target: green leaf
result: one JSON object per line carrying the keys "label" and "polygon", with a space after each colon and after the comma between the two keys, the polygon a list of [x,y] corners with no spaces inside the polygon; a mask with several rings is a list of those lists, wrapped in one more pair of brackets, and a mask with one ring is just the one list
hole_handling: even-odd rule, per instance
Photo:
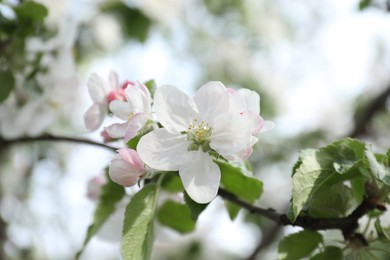
{"label": "green leaf", "polygon": [[22,19],[30,19],[37,22],[42,22],[44,19],[48,14],[48,10],[44,5],[31,1],[26,1],[24,2],[23,2],[19,5],[15,7],[15,11],[18,17]]}
{"label": "green leaf", "polygon": [[261,181],[255,178],[250,177],[243,174],[241,169],[230,164],[226,162],[216,161],[221,171],[221,183],[222,187],[239,198],[243,199],[249,203],[254,203],[258,199],[259,199],[263,191],[263,185]]}
{"label": "green leaf", "polygon": [[190,210],[188,206],[174,201],[168,200],[163,205],[159,210],[157,217],[160,223],[173,229],[181,233],[187,233],[193,231],[195,228],[195,221],[192,219]]}
{"label": "green leaf", "polygon": [[[368,161],[369,168],[376,179],[382,182],[388,186],[390,186],[390,169],[388,168],[384,165],[379,163],[377,159],[370,146],[367,146],[365,154]],[[384,158],[382,159],[386,159],[388,158]]]}
{"label": "green leaf", "polygon": [[375,222],[375,228],[377,232],[379,238],[386,241],[390,241],[390,233],[389,235],[383,227],[381,223],[379,218],[377,218]]}
{"label": "green leaf", "polygon": [[138,135],[136,136],[127,142],[127,147],[131,148],[132,149],[136,149],[137,146],[139,141],[140,140],[142,136],[140,135]]}
{"label": "green leaf", "polygon": [[343,217],[347,215],[354,204],[352,199],[353,197],[352,189],[348,187],[341,183],[330,186],[326,186],[320,187],[314,195],[311,200],[308,204],[308,212],[311,217],[318,218],[334,218]]}
{"label": "green leaf", "polygon": [[228,201],[225,201],[226,208],[228,212],[229,216],[232,221],[236,218],[241,208],[241,207],[236,204],[232,203]]}
{"label": "green leaf", "polygon": [[157,85],[155,81],[154,80],[150,80],[144,83],[145,85],[148,89],[151,94],[152,98],[153,97],[155,92],[157,88]]}
{"label": "green leaf", "polygon": [[159,191],[159,186],[154,183],[144,186],[140,191],[133,196],[126,208],[123,228],[122,241],[122,256],[124,260],[150,259],[154,235],[153,232],[153,223]]}
{"label": "green leaf", "polygon": [[359,3],[359,10],[362,10],[366,8],[370,5],[372,0],[361,0]]}
{"label": "green leaf", "polygon": [[335,246],[328,246],[326,247],[325,247],[324,251],[317,254],[313,256],[310,260],[330,260],[328,259],[335,260],[342,260],[343,258],[343,250]]}
{"label": "green leaf", "polygon": [[295,165],[293,176],[292,213],[290,216],[293,223],[308,201],[310,201],[318,189],[333,178],[338,181],[345,179],[338,177],[345,175],[349,178],[355,178],[361,175],[349,176],[351,172],[356,175],[357,173],[354,167],[363,159],[364,153],[364,144],[357,140],[348,138],[344,138],[318,150],[308,150],[304,153],[302,153],[300,158],[301,162]]}
{"label": "green leaf", "polygon": [[184,188],[181,180],[177,172],[174,172],[170,173],[166,173],[161,185],[164,190],[171,193],[175,193],[184,191]]}
{"label": "green leaf", "polygon": [[118,19],[121,24],[122,29],[124,33],[127,37],[135,39],[143,43],[147,38],[150,28],[153,22],[139,10],[128,6],[121,1],[109,1],[101,8],[103,12],[109,13],[114,15]]}
{"label": "green leaf", "polygon": [[92,237],[99,231],[102,226],[111,215],[115,211],[116,205],[123,197],[125,193],[124,187],[117,184],[113,182],[108,178],[107,182],[102,188],[101,194],[96,209],[95,208],[93,223],[89,227],[84,241],[83,246],[77,254],[75,259],[78,259],[83,251],[85,247]]}
{"label": "green leaf", "polygon": [[208,205],[209,204],[200,204],[194,201],[190,198],[186,192],[184,194],[184,199],[187,205],[190,210],[190,214],[192,219],[196,222],[198,218],[198,217]]}
{"label": "green leaf", "polygon": [[2,102],[7,99],[7,98],[13,89],[15,84],[15,80],[13,74],[8,70],[4,71],[0,71],[0,83],[1,81],[0,90],[0,102]]}
{"label": "green leaf", "polygon": [[323,241],[322,235],[317,232],[312,231],[308,230],[304,230],[287,236],[282,240],[280,242],[278,248],[278,258],[281,260],[297,260],[309,256],[311,252],[313,252],[316,247]]}

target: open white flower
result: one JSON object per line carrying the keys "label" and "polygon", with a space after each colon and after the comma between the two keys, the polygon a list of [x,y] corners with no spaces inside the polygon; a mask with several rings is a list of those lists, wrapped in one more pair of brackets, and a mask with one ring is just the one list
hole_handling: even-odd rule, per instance
{"label": "open white flower", "polygon": [[129,84],[125,90],[124,94],[126,98],[125,100],[115,100],[110,103],[109,107],[113,114],[119,118],[125,121],[124,123],[116,123],[111,125],[106,128],[107,133],[114,138],[119,138],[123,137],[126,142],[136,136],[138,132],[147,122],[151,117],[151,105],[152,101],[150,93],[146,86],[140,83],[135,84]]}
{"label": "open white flower", "polygon": [[221,173],[219,168],[208,153],[214,151],[226,158],[233,157],[251,145],[252,125],[251,118],[230,109],[231,104],[228,91],[221,82],[209,82],[200,88],[192,99],[175,87],[167,85],[157,89],[154,100],[157,117],[164,128],[157,129],[142,137],[138,145],[137,149],[141,158],[146,164],[155,169],[165,171],[178,171],[186,191],[193,200],[199,203],[208,203],[215,197],[218,191]]}
{"label": "open white flower", "polygon": [[110,72],[109,77],[109,82],[105,81],[102,77],[95,73],[92,73],[88,79],[87,84],[88,90],[91,97],[94,103],[84,114],[84,121],[86,126],[88,130],[95,130],[99,128],[107,114],[108,113],[109,103],[114,100],[123,100],[125,97],[123,88],[125,88],[125,85],[119,86],[117,74],[114,72]]}

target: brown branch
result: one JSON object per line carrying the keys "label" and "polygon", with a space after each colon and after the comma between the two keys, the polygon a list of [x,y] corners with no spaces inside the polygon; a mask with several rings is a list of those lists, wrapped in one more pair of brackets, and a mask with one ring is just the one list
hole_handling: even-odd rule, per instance
{"label": "brown branch", "polygon": [[220,188],[218,192],[219,196],[238,205],[252,213],[258,214],[268,219],[273,221],[282,226],[288,226],[288,225],[301,227],[305,229],[316,230],[322,230],[337,229],[341,230],[345,239],[348,240],[354,239],[356,235],[355,231],[358,226],[358,220],[372,210],[378,207],[378,205],[374,204],[372,200],[365,198],[361,204],[349,215],[347,217],[337,218],[314,218],[307,216],[300,216],[293,222],[288,218],[286,214],[278,214],[275,210],[258,207],[246,202],[238,198],[233,194],[225,190]]}
{"label": "brown branch", "polygon": [[281,215],[275,211],[276,210],[270,208],[268,209],[261,208],[253,205],[242,200],[238,198],[233,194],[221,188],[220,188],[218,192],[218,195],[229,201],[234,203],[248,210],[249,212],[258,214],[271,220],[279,224],[282,224],[281,219]]}
{"label": "brown branch", "polygon": [[118,148],[107,145],[103,143],[96,142],[88,139],[77,138],[61,136],[47,135],[41,135],[43,136],[31,137],[23,137],[12,139],[4,140],[0,140],[0,147],[1,149],[9,147],[9,146],[18,144],[34,142],[50,141],[63,142],[69,142],[83,144],[92,145],[111,150],[112,151],[116,151]]}
{"label": "brown branch", "polygon": [[374,98],[362,109],[360,113],[358,112],[356,116],[354,127],[350,134],[348,135],[351,137],[357,137],[363,135],[367,133],[367,127],[370,123],[376,114],[385,108],[386,102],[388,98],[390,95],[390,84],[384,91]]}

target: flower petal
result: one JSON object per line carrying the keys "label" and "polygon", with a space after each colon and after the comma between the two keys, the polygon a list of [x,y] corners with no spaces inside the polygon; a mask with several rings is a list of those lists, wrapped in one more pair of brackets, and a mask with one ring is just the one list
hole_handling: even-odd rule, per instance
{"label": "flower petal", "polygon": [[86,126],[87,129],[92,131],[95,130],[100,127],[106,115],[106,108],[103,104],[96,103],[93,105],[85,112],[84,117],[84,122]]}
{"label": "flower petal", "polygon": [[173,134],[169,133],[166,129],[159,128],[143,136],[140,140],[137,146],[137,150],[140,157],[143,162],[152,168],[159,170],[166,171],[177,171],[182,163],[182,158],[184,154],[188,152],[189,143],[185,140],[185,136],[178,134]]}
{"label": "flower petal", "polygon": [[97,74],[96,73],[92,73],[89,77],[87,83],[88,90],[91,97],[94,102],[105,102],[105,99],[108,92],[108,88],[107,84],[104,79]]}
{"label": "flower petal", "polygon": [[199,112],[199,119],[209,123],[215,118],[220,115],[228,111],[229,107],[229,95],[228,91],[225,87],[221,82],[208,82],[199,89],[194,96],[194,100],[196,104],[197,108]]}
{"label": "flower petal", "polygon": [[113,71],[110,71],[109,76],[109,80],[110,90],[116,90],[119,86],[119,82],[117,73]]}
{"label": "flower petal", "polygon": [[147,122],[149,118],[149,115],[145,113],[137,113],[131,118],[127,126],[126,133],[125,131],[124,137],[124,141],[127,142],[136,136],[138,133]]}
{"label": "flower petal", "polygon": [[251,122],[248,117],[235,113],[226,113],[216,118],[212,127],[212,134],[210,138],[210,147],[217,151],[219,154],[224,155],[234,154],[246,148],[250,145],[251,135]]}
{"label": "flower petal", "polygon": [[130,107],[128,102],[119,100],[115,100],[111,102],[110,101],[109,108],[110,110],[114,115],[123,120],[128,121],[129,118],[132,112],[131,107]]}
{"label": "flower petal", "polygon": [[109,126],[105,128],[105,129],[110,137],[115,138],[120,138],[124,137],[125,134],[128,126],[127,122],[123,123],[116,123]]}
{"label": "flower petal", "polygon": [[265,132],[271,130],[275,127],[275,123],[271,121],[267,121],[269,120],[265,121],[264,120],[264,124],[260,132],[263,133],[261,132]]}
{"label": "flower petal", "polygon": [[109,168],[109,175],[112,181],[113,181],[123,186],[129,187],[137,183],[139,179],[143,172],[139,170],[129,163],[122,159],[120,155],[116,155],[112,161]]}
{"label": "flower petal", "polygon": [[179,170],[179,174],[183,183],[184,188],[190,197],[195,201],[199,203],[207,203],[214,199],[218,192],[221,175],[220,169],[212,160],[208,154],[200,150],[196,151],[189,151],[183,159],[182,164]]}
{"label": "flower petal", "polygon": [[236,91],[245,99],[246,105],[246,110],[250,110],[254,112],[259,115],[260,113],[260,98],[259,94],[255,91],[243,88]]}
{"label": "flower petal", "polygon": [[143,172],[144,169],[144,164],[140,158],[138,154],[135,150],[127,148],[122,148],[118,150],[118,152],[122,159],[128,162],[136,168]]}
{"label": "flower petal", "polygon": [[233,89],[229,88],[228,87],[229,99],[229,111],[231,112],[240,113],[247,110],[246,102],[244,97],[243,96],[239,94],[239,92]]}
{"label": "flower petal", "polygon": [[154,100],[156,112],[158,119],[165,129],[171,133],[179,133],[183,131],[186,131],[189,125],[197,114],[196,107],[193,100],[174,86],[166,85],[157,89],[155,93]]}

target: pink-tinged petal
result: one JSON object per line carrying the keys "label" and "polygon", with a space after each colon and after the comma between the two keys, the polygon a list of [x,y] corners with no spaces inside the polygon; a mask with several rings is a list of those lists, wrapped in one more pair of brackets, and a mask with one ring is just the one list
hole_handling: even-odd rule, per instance
{"label": "pink-tinged petal", "polygon": [[175,171],[179,170],[179,166],[183,163],[182,160],[183,155],[188,152],[189,143],[185,140],[185,136],[178,134],[172,134],[163,128],[159,128],[143,136],[140,140],[137,146],[137,150],[140,157],[143,162],[152,168],[159,170],[166,171]]}
{"label": "pink-tinged petal", "polygon": [[114,90],[118,88],[119,84],[118,76],[116,72],[112,71],[110,71],[109,76],[109,80],[110,90]]}
{"label": "pink-tinged petal", "polygon": [[251,122],[248,118],[236,113],[226,113],[215,119],[213,126],[212,127],[213,131],[211,137],[210,147],[217,151],[220,154],[224,156],[230,154],[234,154],[244,149],[250,145],[251,133]]}
{"label": "pink-tinged petal", "polygon": [[124,137],[125,134],[127,129],[127,123],[115,123],[105,128],[109,136],[110,136],[113,138],[120,138]]}
{"label": "pink-tinged petal", "polygon": [[117,151],[119,154],[121,158],[121,159],[126,161],[132,165],[137,169],[140,171],[143,171],[144,169],[144,164],[140,158],[138,154],[135,150],[127,148],[122,148]]}
{"label": "pink-tinged petal", "polygon": [[109,107],[110,111],[117,117],[123,120],[128,121],[129,117],[130,117],[132,112],[131,107],[130,107],[128,102],[123,101],[119,100],[115,100],[111,102],[110,101]]}
{"label": "pink-tinged petal", "polygon": [[249,120],[251,127],[251,134],[254,135],[258,134],[262,129],[264,125],[264,119],[258,114],[257,113],[250,110],[249,110],[247,111],[246,111],[241,114],[243,117],[247,117],[247,120]]}
{"label": "pink-tinged petal", "polygon": [[85,112],[84,117],[84,122],[85,124],[87,129],[92,131],[95,130],[100,127],[106,115],[106,107],[103,105],[97,103],[93,105]]}
{"label": "pink-tinged petal", "polygon": [[271,121],[264,121],[264,124],[260,132],[262,133],[268,131],[272,130],[275,126],[275,123]]}
{"label": "pink-tinged petal", "polygon": [[220,180],[221,174],[219,167],[214,163],[208,154],[200,150],[196,151],[189,151],[183,159],[183,161],[179,170],[179,174],[183,183],[183,185],[186,191],[191,198],[198,203],[208,203],[216,197],[219,187]]}
{"label": "pink-tinged petal", "polygon": [[137,113],[131,118],[127,126],[126,133],[125,131],[124,137],[124,141],[127,142],[136,136],[138,133],[147,122],[149,118],[149,115],[144,113]]}
{"label": "pink-tinged petal", "polygon": [[121,84],[120,88],[123,90],[124,90],[129,86],[135,86],[137,85],[133,82],[128,80],[126,80]]}
{"label": "pink-tinged petal", "polygon": [[108,104],[113,101],[116,100],[125,100],[125,95],[123,90],[121,89],[115,89],[117,90],[113,90],[107,94],[106,99]]}
{"label": "pink-tinged petal", "polygon": [[228,91],[225,87],[221,82],[208,82],[199,89],[194,96],[194,100],[196,104],[197,108],[199,112],[199,119],[209,123],[215,118],[220,115],[228,111],[229,107],[229,95]]}
{"label": "pink-tinged petal", "polygon": [[100,136],[103,137],[103,140],[105,143],[113,141],[113,138],[108,134],[107,129],[106,127],[101,131]]}
{"label": "pink-tinged petal", "polygon": [[246,110],[250,110],[256,113],[256,114],[260,114],[260,98],[259,94],[255,91],[243,88],[244,89],[240,89],[236,92],[240,95],[245,99],[246,106]]}
{"label": "pink-tinged petal", "polygon": [[105,176],[103,175],[98,175],[89,180],[87,186],[87,197],[92,200],[96,202],[99,198],[101,193],[102,187],[106,182]]}
{"label": "pink-tinged petal", "polygon": [[193,120],[197,114],[196,107],[193,100],[174,86],[166,85],[157,89],[155,93],[154,100],[155,107],[157,116],[160,122],[168,132],[176,134],[183,131],[187,131],[188,126]]}
{"label": "pink-tinged petal", "polygon": [[142,176],[143,172],[136,168],[132,165],[126,161],[122,159],[120,155],[116,155],[111,162],[110,166],[109,167],[109,175],[112,181],[113,181],[123,186],[127,187],[132,186],[137,183],[140,177]]}
{"label": "pink-tinged petal", "polygon": [[226,155],[225,158],[231,161],[236,162],[244,161],[248,159],[251,154],[252,154],[253,150],[252,146],[258,141],[258,138],[252,136],[250,146],[249,146],[244,149],[240,151],[235,154]]}
{"label": "pink-tinged petal", "polygon": [[88,90],[91,97],[94,102],[105,102],[107,93],[108,93],[108,88],[104,79],[95,73],[92,73],[89,77],[87,83]]}

